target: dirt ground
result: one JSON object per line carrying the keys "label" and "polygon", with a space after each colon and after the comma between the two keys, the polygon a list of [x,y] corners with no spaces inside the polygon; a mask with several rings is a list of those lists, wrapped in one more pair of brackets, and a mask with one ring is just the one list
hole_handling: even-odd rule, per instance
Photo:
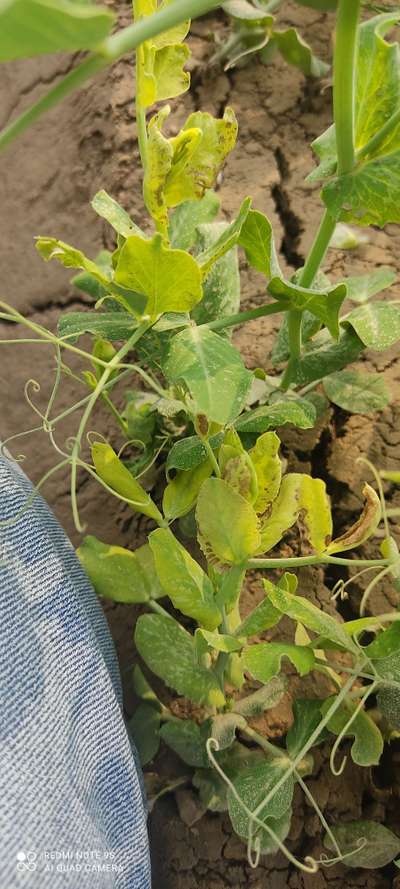
{"label": "dirt ground", "polygon": [[[57,236],[94,256],[99,249],[113,245],[110,230],[90,209],[90,198],[103,186],[143,225],[143,206],[133,101],[132,68],[128,57],[41,120],[0,157],[0,258],[3,271],[1,296],[34,321],[54,330],[61,311],[83,309],[92,302],[70,286],[68,272],[54,264],[45,265],[33,249],[34,235]],[[313,164],[310,142],[331,123],[331,93],[329,81],[309,81],[278,58],[266,69],[256,59],[244,68],[224,73],[206,66],[214,32],[224,27],[223,14],[194,23],[191,41],[193,51],[191,92],[174,104],[169,126],[172,135],[191,111],[200,108],[219,115],[227,104],[233,106],[239,121],[239,141],[224,170],[220,191],[224,215],[232,218],[245,195],[252,195],[255,207],[266,213],[272,221],[282,264],[290,272],[301,265],[321,215],[318,191],[303,183]],[[154,865],[154,889],[266,889],[341,889],[360,886],[369,889],[387,889],[400,883],[392,866],[380,873],[333,868],[312,876],[298,874],[280,855],[265,859],[254,871],[247,866],[244,847],[230,831],[228,818],[209,814],[194,822],[187,814],[192,792],[187,789],[182,795],[166,797],[155,806],[150,822]],[[360,509],[361,482],[366,472],[355,460],[362,454],[382,468],[400,469],[399,383],[400,361],[396,347],[388,352],[367,356],[362,364],[383,371],[394,396],[391,405],[378,415],[352,416],[332,407],[315,430],[303,432],[284,427],[281,437],[290,468],[305,469],[325,479],[332,498],[337,531],[349,523]],[[311,787],[329,822],[368,817],[400,829],[398,809],[400,746],[375,774],[348,766],[340,779],[331,776],[324,751],[318,753]],[[1,439],[38,425],[24,394],[25,382],[34,376],[41,391],[28,391],[35,404],[45,409],[54,379],[54,358],[48,345],[2,345],[0,377]],[[79,511],[90,532],[109,542],[134,547],[145,541],[147,519],[134,519],[123,505],[111,505],[107,494],[88,477],[79,478]],[[2,67],[0,126],[34,100],[71,65],[63,58],[47,58]],[[343,271],[355,275],[384,264],[400,269],[400,231],[389,225],[385,231],[370,231],[369,242],[351,254],[331,250],[325,268],[338,281]],[[320,57],[330,60],[332,17],[285,2],[280,21],[297,25]],[[270,352],[277,321],[266,318],[251,323],[234,335],[248,366],[271,370]],[[299,794],[297,798],[289,846],[299,857],[321,851],[321,830],[313,811]],[[43,431],[9,443],[13,455],[25,453],[24,469],[36,484],[57,459]],[[132,660],[132,631],[137,611],[117,606],[106,608],[125,678]],[[68,472],[63,470],[51,477],[43,492],[74,543],[80,542],[71,519]],[[328,590],[338,577],[336,573],[302,572],[301,587],[315,602],[334,611]],[[263,299],[261,278],[243,266],[243,307],[255,306]],[[66,377],[56,404],[59,413],[84,394],[73,379]],[[396,606],[389,582],[381,585],[370,606],[374,613]],[[116,442],[119,434],[100,408],[91,425]],[[354,585],[350,599],[340,608],[344,617],[355,616],[363,587]],[[175,761],[164,749],[156,767],[162,773],[174,772]],[[290,720],[290,699],[286,711],[277,715],[272,734],[282,732]],[[62,444],[75,430],[74,422],[61,421],[56,438]],[[26,331],[2,323],[0,338],[27,337]],[[244,609],[261,595],[257,581],[250,579]],[[400,505],[400,494],[388,485],[387,492],[392,505]],[[74,355],[69,363],[74,370],[82,367]],[[129,20],[127,3],[120,18]],[[133,705],[127,693],[127,710]]]}

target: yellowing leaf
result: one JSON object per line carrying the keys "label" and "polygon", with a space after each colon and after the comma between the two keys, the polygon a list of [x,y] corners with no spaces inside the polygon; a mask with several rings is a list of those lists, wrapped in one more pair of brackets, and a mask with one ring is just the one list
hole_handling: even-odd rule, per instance
{"label": "yellowing leaf", "polygon": [[212,473],[212,466],[208,460],[193,469],[188,471],[178,471],[174,478],[168,483],[164,491],[163,498],[163,511],[166,518],[170,521],[172,521],[179,517],[185,516],[195,505],[199,491],[203,483]]}
{"label": "yellowing leaf", "polygon": [[278,494],[281,483],[282,468],[280,459],[278,455],[280,445],[280,441],[275,432],[266,432],[258,438],[254,447],[249,451],[249,455],[254,467],[258,482],[258,495],[254,504],[254,508],[257,514],[263,514],[271,503],[274,501]]}
{"label": "yellowing leaf", "polygon": [[301,508],[301,502],[300,498],[301,488],[301,475],[297,473],[291,473],[284,476],[278,495],[272,504],[270,511],[261,517],[261,521],[260,534],[261,538],[257,553],[259,554],[267,552],[279,542],[286,531],[291,528],[298,518]]}
{"label": "yellowing leaf", "polygon": [[[179,202],[196,198],[201,198],[206,190],[213,187],[218,173],[226,157],[236,144],[238,126],[235,115],[231,108],[227,108],[222,119],[217,119],[206,112],[195,112],[189,116],[182,130],[200,129],[201,137],[194,152],[184,170],[181,170]],[[169,192],[173,192],[176,186],[172,177],[166,188],[166,199],[169,200]]]}
{"label": "yellowing leaf", "polygon": [[196,513],[200,545],[209,562],[241,564],[257,551],[260,539],[257,516],[252,507],[240,494],[230,488],[228,484],[221,479],[210,478],[202,486],[198,499]]}
{"label": "yellowing leaf", "polygon": [[369,484],[365,484],[363,490],[365,501],[363,512],[355,524],[348,529],[345,533],[338,538],[333,540],[326,549],[326,553],[330,555],[336,553],[352,549],[362,544],[371,536],[375,533],[379,524],[381,517],[381,506],[379,497]]}
{"label": "yellowing leaf", "polygon": [[325,482],[320,479],[313,478],[305,474],[302,476],[300,498],[301,507],[304,511],[304,522],[306,526],[308,539],[316,554],[320,554],[324,552],[331,539],[332,533],[332,519],[329,499],[326,490]]}
{"label": "yellowing leaf", "polygon": [[168,529],[160,528],[150,534],[149,541],[160,583],[176,608],[184,614],[194,618],[208,630],[214,630],[221,622],[222,616],[215,602],[213,587],[210,580],[200,566],[189,554]]}
{"label": "yellowing leaf", "polygon": [[202,297],[201,274],[196,261],[186,252],[165,247],[160,234],[156,234],[150,241],[135,235],[128,238],[121,249],[115,274],[115,281],[122,286],[144,294],[147,298],[146,312],[152,317],[165,312],[188,312]]}
{"label": "yellowing leaf", "polygon": [[104,543],[92,536],[86,536],[77,552],[78,557],[90,579],[96,591],[99,595],[117,602],[130,603],[146,602],[151,598],[157,598],[165,594],[161,589],[155,572],[153,559],[149,546],[145,545],[134,552],[119,546],[112,546]]}
{"label": "yellowing leaf", "polygon": [[150,497],[118,457],[111,446],[97,441],[91,448],[93,462],[98,476],[114,491],[128,500],[135,511],[140,512],[152,518],[157,522],[162,521],[161,513]]}
{"label": "yellowing leaf", "polygon": [[78,268],[90,273],[100,283],[106,288],[110,285],[108,279],[97,264],[86,257],[82,252],[60,240],[55,238],[43,237],[37,237],[35,245],[39,253],[46,262],[55,259],[65,267],[70,268]]}
{"label": "yellowing leaf", "polygon": [[[200,130],[192,129],[182,132],[173,139],[166,138],[162,132],[162,126],[170,111],[169,106],[165,106],[160,112],[152,117],[148,125],[147,161],[144,180],[144,196],[147,208],[155,220],[157,220],[166,231],[168,224],[168,206],[174,206],[173,193],[173,187],[168,201],[166,193],[167,180],[177,178],[179,190],[179,177],[182,169],[190,158],[201,135]],[[180,203],[178,190],[176,203]]]}
{"label": "yellowing leaf", "polygon": [[[190,54],[189,48],[181,43],[189,30],[190,22],[185,21],[171,29],[141,44],[137,50],[138,78],[137,89],[139,101],[142,107],[148,107],[156,102],[175,97],[188,90],[190,85],[190,74],[183,69]],[[135,21],[147,16],[169,4],[170,0],[158,5],[157,0],[134,0],[134,11]]]}

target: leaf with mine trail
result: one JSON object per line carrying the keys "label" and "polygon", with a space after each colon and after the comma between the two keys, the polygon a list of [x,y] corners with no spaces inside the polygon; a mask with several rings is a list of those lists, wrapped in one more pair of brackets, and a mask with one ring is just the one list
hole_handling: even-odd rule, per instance
{"label": "leaf with mine trail", "polygon": [[113,491],[130,501],[129,504],[135,511],[140,512],[152,518],[157,522],[162,521],[162,517],[157,507],[151,498],[119,458],[111,446],[101,442],[97,442],[92,445],[91,452],[97,474]]}
{"label": "leaf with mine trail", "polygon": [[289,659],[301,677],[313,670],[315,655],[310,648],[298,646],[290,643],[272,642],[263,642],[246,647],[242,656],[243,668],[249,672],[254,678],[264,683],[268,683],[273,677],[278,676],[281,670],[281,663],[283,658]]}
{"label": "leaf with mine trail", "polygon": [[[375,765],[379,763],[383,750],[383,737],[378,727],[365,710],[360,710],[352,721],[343,737],[355,737],[351,749],[351,756],[355,764],[366,767]],[[328,722],[327,727],[332,733],[339,736],[343,731],[356,711],[357,703],[346,700],[339,707]],[[332,697],[323,702],[321,712],[324,717],[336,699]]]}
{"label": "leaf with mine trail", "polygon": [[171,384],[185,384],[193,401],[193,413],[205,415],[208,420],[223,425],[230,423],[237,417],[244,405],[252,380],[252,375],[245,367],[238,351],[226,340],[207,328],[193,326],[176,335],[171,342],[163,364],[164,373]]}
{"label": "leaf with mine trail", "polygon": [[215,262],[216,262],[237,244],[239,239],[242,228],[247,218],[251,205],[251,198],[249,197],[244,199],[235,220],[224,228],[217,239],[210,243],[205,250],[197,254],[196,258],[204,276],[208,274]]}
{"label": "leaf with mine trail", "polygon": [[148,545],[143,546],[133,552],[119,546],[105,544],[93,536],[86,536],[77,551],[78,557],[90,579],[98,595],[117,602],[132,603],[145,602],[152,598],[158,598],[165,595],[159,584],[155,571],[154,564]]}
{"label": "leaf with mine trail", "polygon": [[137,320],[127,313],[119,312],[111,312],[97,313],[92,311],[88,312],[81,311],[64,314],[59,320],[58,329],[59,336],[64,338],[68,337],[68,341],[72,343],[76,342],[83,334],[87,333],[104,338],[111,341],[126,340],[131,336],[137,326]]}
{"label": "leaf with mine trail", "polygon": [[[240,307],[240,281],[238,255],[237,247],[233,247],[226,252],[214,263],[203,281],[203,299],[191,312],[192,319],[199,325],[237,313]],[[229,224],[224,221],[198,225],[195,249],[196,256],[207,250],[215,244],[227,230]],[[224,333],[229,336],[229,328]]]}
{"label": "leaf with mine trail", "polygon": [[217,215],[220,207],[220,201],[216,193],[211,188],[205,192],[203,197],[199,199],[185,201],[178,206],[171,214],[169,222],[169,234],[171,246],[183,250],[189,250],[194,244],[198,226],[212,223]]}
{"label": "leaf with mine trail", "polygon": [[[270,793],[284,775],[288,765],[282,756],[282,761],[266,761],[256,762],[239,772],[232,780],[236,794],[232,790],[228,790],[228,809],[233,828],[240,837],[247,838],[249,831],[249,817],[237,798],[237,794],[251,812],[261,807],[257,817],[278,834],[281,835],[283,821],[283,835],[287,834],[290,824],[291,810],[294,788],[294,779],[292,775],[288,776],[265,806],[262,806],[263,799]],[[256,825],[253,835],[259,837],[261,851],[270,851],[270,845],[273,841],[267,831],[260,831]]]}
{"label": "leaf with mine trail", "polygon": [[347,292],[345,283],[339,284],[322,291],[313,291],[277,277],[269,281],[268,290],[275,298],[287,305],[288,310],[305,311],[305,309],[325,324],[331,334],[336,340],[339,336],[339,312]]}
{"label": "leaf with mine trail", "polygon": [[374,302],[355,309],[347,316],[343,324],[351,326],[365,346],[379,352],[384,351],[400,339],[400,304],[392,302]]}
{"label": "leaf with mine trail", "polygon": [[150,670],[178,693],[201,705],[220,707],[224,705],[225,700],[216,677],[210,670],[199,666],[197,659],[194,638],[171,617],[158,614],[145,614],[138,618],[135,631],[135,643],[138,651]]}
{"label": "leaf with mine trail", "polygon": [[[331,827],[334,837],[345,858],[346,866],[358,868],[373,869],[384,867],[394,859],[400,852],[400,838],[381,823],[369,821],[356,821]],[[336,855],[337,851],[330,837],[326,834],[323,845]]]}
{"label": "leaf with mine trail", "polygon": [[170,480],[164,490],[163,499],[163,513],[168,521],[173,521],[179,517],[186,516],[195,505],[201,487],[204,481],[211,475],[213,470],[210,461],[206,460],[198,466],[191,470],[187,471],[178,471],[172,480]]}
{"label": "leaf with mine trail", "polygon": [[327,638],[346,650],[356,654],[360,651],[338,620],[325,613],[302,596],[294,595],[286,591],[281,587],[274,585],[268,588],[268,594],[273,606],[283,614],[287,615],[293,620],[300,623],[320,636]]}
{"label": "leaf with mine trail", "polygon": [[94,49],[107,37],[115,20],[113,13],[105,8],[91,2],[71,0],[6,0],[0,6],[0,62],[14,59],[30,57],[48,53],[65,52]]}
{"label": "leaf with mine trail", "polygon": [[383,378],[375,374],[369,374],[356,370],[343,370],[335,374],[332,374],[324,380],[324,388],[329,399],[343,409],[352,413],[363,414],[382,409],[391,401],[391,394]]}
{"label": "leaf with mine trail", "polygon": [[[204,482],[199,494],[196,511],[196,519],[198,527],[198,538],[201,547],[209,562],[241,564],[253,555],[258,548],[260,539],[257,516],[251,505],[225,482],[221,479],[211,478]],[[235,521],[231,522],[234,515]]]}
{"label": "leaf with mine trail", "polygon": [[215,118],[209,113],[200,111],[190,114],[185,123],[180,133],[184,134],[188,131],[197,130],[200,134],[195,149],[185,164],[177,164],[173,165],[165,183],[165,198],[168,206],[175,206],[183,201],[198,199],[203,197],[207,189],[214,187],[219,172],[227,156],[235,146],[238,128],[236,117],[232,108],[227,107],[222,118]]}
{"label": "leaf with mine trail", "polygon": [[234,702],[234,712],[238,713],[247,718],[257,716],[269,709],[275,708],[281,700],[287,689],[288,683],[285,676],[281,675],[272,678],[269,682],[251,694]]}
{"label": "leaf with mine trail", "polygon": [[344,282],[347,288],[347,297],[353,301],[359,303],[365,303],[374,295],[391,286],[397,280],[397,272],[392,268],[383,266],[368,274],[346,278]]}
{"label": "leaf with mine trail", "polygon": [[168,721],[161,728],[160,735],[163,741],[188,765],[195,768],[207,768],[208,764],[208,758],[206,748],[206,742],[207,736],[203,726],[201,726],[189,719],[184,719],[177,721]]}
{"label": "leaf with mine trail", "polygon": [[[396,125],[382,141],[357,162],[349,174],[336,175],[336,146],[335,131],[333,126],[312,144],[322,163],[313,178],[331,178],[322,191],[323,199],[330,212],[335,218],[360,225],[374,224],[381,227],[390,222],[400,222],[400,213],[397,195],[400,179],[400,124]],[[400,49],[398,43],[385,41],[385,35],[398,25],[399,13],[395,10],[386,14],[379,15],[362,23],[358,31],[358,45],[356,75],[355,139],[356,152],[367,145],[372,137],[381,130],[388,120],[398,109],[400,93]]]}
{"label": "leaf with mine trail", "polygon": [[151,240],[135,235],[128,237],[120,251],[115,276],[116,283],[147,296],[146,312],[152,317],[165,312],[188,312],[202,297],[201,274],[196,261],[186,252],[165,247],[160,234],[156,234]]}
{"label": "leaf with mine trail", "polygon": [[327,546],[326,551],[329,555],[355,548],[363,543],[376,532],[380,521],[382,513],[380,499],[370,485],[365,484],[363,488],[363,494],[365,502],[363,511],[356,523],[352,526],[342,535],[334,540]]}
{"label": "leaf with mine trail", "polygon": [[105,190],[100,190],[92,199],[91,204],[96,213],[107,221],[113,227],[116,232],[126,238],[133,234],[145,237],[140,228],[132,221],[128,214]]}
{"label": "leaf with mine trail", "polygon": [[221,622],[222,616],[214,600],[214,591],[211,582],[199,564],[192,558],[184,547],[179,543],[170,530],[160,528],[150,534],[149,543],[152,551],[159,580],[165,592],[171,600],[175,608],[179,609],[182,613],[193,618],[209,630],[215,629]]}
{"label": "leaf with mine trail", "polygon": [[147,765],[156,755],[158,751],[160,743],[160,728],[161,720],[159,710],[149,703],[143,702],[137,708],[132,718],[128,723],[140,760],[142,766]]}
{"label": "leaf with mine trail", "polygon": [[281,274],[276,253],[273,235],[272,225],[266,216],[258,210],[250,210],[240,232],[239,241],[239,245],[243,247],[248,263],[258,271],[264,274],[267,279]]}
{"label": "leaf with mine trail", "polygon": [[301,510],[300,497],[301,475],[298,473],[290,473],[283,477],[281,486],[278,495],[272,504],[270,511],[260,518],[260,535],[261,539],[257,554],[261,554],[267,552],[271,549],[279,542],[286,531],[294,525],[298,518]]}

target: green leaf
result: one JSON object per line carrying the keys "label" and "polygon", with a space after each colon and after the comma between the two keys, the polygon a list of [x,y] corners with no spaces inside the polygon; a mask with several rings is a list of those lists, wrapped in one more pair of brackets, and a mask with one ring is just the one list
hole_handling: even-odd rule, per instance
{"label": "green leaf", "polygon": [[139,705],[135,712],[133,717],[128,723],[140,760],[142,766],[147,765],[156,755],[158,751],[160,743],[160,713],[155,707],[148,703],[144,702]]}
{"label": "green leaf", "polygon": [[133,671],[133,685],[135,693],[140,699],[149,703],[161,713],[163,709],[163,706],[157,697],[155,693],[144,675],[144,674],[140,667],[136,664]]}
{"label": "green leaf", "polygon": [[[83,292],[88,294],[96,301],[107,295],[107,290],[93,275],[86,271],[82,271],[71,278],[71,283]],[[111,279],[113,274],[112,257],[112,253],[107,250],[101,250],[96,256],[94,261],[97,267],[103,274],[105,279]],[[119,311],[122,310],[117,302],[116,306]]]}
{"label": "green leaf", "polygon": [[150,497],[118,457],[110,445],[98,441],[91,448],[92,457],[98,476],[115,492],[130,501],[130,505],[135,511],[140,512],[152,518],[157,522],[162,521],[162,515]]}
{"label": "green leaf", "polygon": [[303,597],[286,592],[282,587],[273,586],[268,589],[268,594],[273,606],[282,613],[316,633],[336,643],[341,647],[354,654],[358,654],[358,646],[351,640],[343,627],[336,619],[325,613]]}
{"label": "green leaf", "polygon": [[94,49],[107,37],[114,23],[114,15],[103,7],[87,2],[73,2],[73,0],[8,0],[2,1],[0,9],[0,62],[48,53],[62,52],[74,52],[79,50]]}
{"label": "green leaf", "polygon": [[105,190],[100,190],[94,197],[91,204],[96,213],[107,221],[115,230],[119,234],[126,238],[134,234],[144,237],[143,233],[139,227],[132,221],[128,214]]}
{"label": "green leaf", "polygon": [[274,677],[266,684],[251,694],[234,702],[234,711],[247,718],[260,715],[267,710],[277,706],[286,692],[288,683],[283,675]]}
{"label": "green leaf", "polygon": [[268,506],[274,501],[278,494],[281,482],[282,470],[281,461],[279,457],[280,440],[275,432],[267,432],[258,437],[255,445],[249,452],[249,456],[253,464],[258,483],[258,494],[256,500],[253,505],[257,514],[261,514],[265,512]]}
{"label": "green leaf", "polygon": [[364,348],[364,344],[352,329],[347,329],[340,337],[339,342],[328,345],[322,337],[320,343],[316,338],[311,349],[298,361],[293,371],[293,383],[301,385],[321,379],[336,371],[340,370],[357,359]]}
{"label": "green leaf", "polygon": [[[288,777],[265,807],[262,806],[263,799],[267,796],[282,777],[287,766],[276,762],[260,761],[244,769],[234,777],[233,784],[237,794],[251,812],[261,807],[258,818],[280,835],[281,831],[281,823],[283,819],[286,833],[290,824],[291,808],[294,786],[293,775]],[[227,794],[229,815],[235,832],[244,839],[248,837],[249,827],[249,819],[247,814],[232,791],[228,790]],[[271,839],[267,831],[261,831],[256,826],[252,837],[259,836],[261,851],[269,851]]]}
{"label": "green leaf", "polygon": [[324,379],[324,388],[329,399],[343,409],[352,413],[363,414],[382,409],[390,402],[391,394],[383,378],[375,374],[367,374],[357,370],[343,370]]}
{"label": "green leaf", "polygon": [[347,297],[353,301],[359,303],[363,303],[367,301],[374,295],[391,286],[397,280],[397,272],[392,268],[382,266],[374,271],[365,275],[346,278],[344,282],[347,288]]}
{"label": "green leaf", "polygon": [[207,643],[208,646],[218,651],[223,652],[230,653],[241,650],[243,644],[236,638],[226,634],[214,632],[209,632],[209,631],[201,629],[195,632],[200,633]]}
{"label": "green leaf", "polygon": [[187,765],[197,768],[207,768],[208,764],[208,758],[206,748],[206,734],[203,727],[189,719],[182,720],[178,721],[167,721],[161,728],[160,735],[162,739]]}
{"label": "green leaf", "polygon": [[400,623],[395,622],[387,629],[383,632],[379,633],[375,640],[363,649],[363,653],[370,659],[377,674],[380,679],[398,682],[400,681]]}
{"label": "green leaf", "polygon": [[[117,602],[132,603],[144,602],[154,597],[152,593],[152,575],[145,570],[139,555],[140,550],[133,552],[122,547],[105,544],[93,536],[86,536],[76,552],[82,565],[89,577],[98,595]],[[158,581],[155,590],[157,598],[160,594]],[[147,546],[140,548],[148,550]]]}
{"label": "green leaf", "polygon": [[[198,436],[189,436],[188,438],[180,440],[174,443],[168,454],[166,466],[167,475],[171,469],[175,469],[189,471],[208,459],[208,452],[204,444]],[[223,442],[223,433],[218,433],[210,438],[209,442],[214,450]]]}
{"label": "green leaf", "polygon": [[240,233],[239,240],[239,244],[244,249],[248,263],[254,268],[265,275],[267,279],[281,274],[275,249],[272,226],[267,217],[259,211],[254,210],[250,210]]}
{"label": "green leaf", "polygon": [[122,286],[144,294],[147,298],[146,312],[152,317],[165,312],[187,312],[202,298],[201,275],[199,267],[193,257],[183,251],[165,247],[161,235],[157,234],[150,240],[134,235],[128,237],[120,252],[114,280]]}
{"label": "green leaf", "polygon": [[347,293],[346,285],[343,283],[322,291],[313,291],[292,283],[287,282],[280,278],[273,278],[268,285],[268,291],[279,301],[287,304],[287,308],[291,310],[304,311],[306,310],[325,324],[332,336],[337,339],[339,335],[339,311]]}
{"label": "green leaf", "polygon": [[214,600],[214,591],[210,580],[200,566],[177,540],[169,530],[160,528],[150,534],[149,543],[154,557],[157,573],[161,584],[166,593],[170,598],[175,608],[179,609],[182,613],[193,618],[211,631],[221,624],[222,616]]}
{"label": "green leaf", "polygon": [[[399,687],[382,685],[377,692],[377,702],[380,712],[394,730],[398,732],[400,731],[400,691]],[[398,677],[400,674],[399,670]]]}
{"label": "green leaf", "polygon": [[327,554],[332,554],[345,551],[361,545],[375,533],[380,522],[382,513],[380,499],[374,490],[366,483],[363,488],[363,494],[365,502],[363,511],[356,523],[338,538],[334,539],[326,548]]}
{"label": "green leaf", "polygon": [[305,76],[320,78],[327,74],[330,66],[325,63],[314,55],[311,49],[298,33],[295,28],[291,27],[284,31],[273,31],[272,38],[286,62],[300,69]]}
{"label": "green leaf", "polygon": [[[358,765],[367,767],[378,764],[383,751],[383,739],[380,731],[371,718],[364,710],[360,710],[349,726],[348,730],[343,737],[355,737],[351,749],[351,755],[354,762]],[[341,734],[357,709],[357,704],[347,700],[340,705],[327,724],[328,730],[337,735]],[[321,712],[324,717],[336,698],[332,697],[323,702]]]}
{"label": "green leaf", "polygon": [[[286,745],[289,755],[293,760],[298,755],[308,741],[319,724],[321,720],[321,701],[312,699],[298,699],[293,702],[293,710],[294,720],[292,725],[286,735]],[[325,739],[324,734],[321,732],[321,741]]]}
{"label": "green leaf", "polygon": [[139,653],[149,668],[169,686],[182,695],[199,704],[205,704],[209,706],[222,707],[224,703],[224,696],[221,690],[217,679],[212,672],[198,665],[194,640],[192,636],[172,618],[157,614],[147,614],[139,617],[136,625],[135,636],[135,643]]}
{"label": "green leaf", "polygon": [[198,534],[200,546],[207,558],[211,563],[216,560],[222,564],[230,563],[239,564],[245,561],[256,551],[259,544],[259,534],[257,517],[252,507],[242,496],[232,489],[222,479],[210,478],[202,486],[198,499],[196,511],[196,519],[198,526]]}
{"label": "green leaf", "polygon": [[203,483],[212,473],[211,461],[207,460],[191,470],[187,471],[178,471],[174,478],[169,482],[164,490],[163,499],[163,512],[168,521],[173,521],[177,518],[186,515],[195,506],[200,489]]}
{"label": "green leaf", "polygon": [[274,626],[281,620],[282,616],[281,612],[272,605],[269,596],[270,589],[274,586],[271,581],[264,581],[264,587],[266,596],[246,618],[241,623],[235,631],[235,635],[239,637],[249,637],[260,634],[261,632]]}
{"label": "green leaf", "polygon": [[224,425],[232,422],[242,409],[252,381],[252,375],[245,367],[238,351],[228,342],[209,329],[193,326],[176,335],[171,342],[163,367],[165,375],[171,384],[185,384],[193,400],[193,412],[197,414],[205,414],[208,420]]}
{"label": "green leaf", "polygon": [[365,346],[379,352],[384,351],[400,339],[400,304],[383,302],[377,302],[356,308],[346,317],[345,324],[351,326]]}
{"label": "green leaf", "polygon": [[185,201],[179,205],[171,215],[169,223],[169,233],[171,246],[177,248],[184,250],[189,250],[193,245],[196,239],[196,234],[198,226],[212,223],[218,213],[220,206],[220,201],[215,192],[211,190],[206,191],[203,197],[199,199]]}
{"label": "green leaf", "polygon": [[235,427],[239,433],[245,433],[252,432],[261,433],[266,432],[271,426],[275,428],[290,423],[302,429],[312,428],[315,422],[316,414],[314,406],[307,399],[297,398],[293,400],[279,401],[260,407],[242,414],[235,423]]}
{"label": "green leaf", "polygon": [[213,240],[196,258],[205,277],[218,260],[235,246],[238,242],[242,228],[245,223],[247,217],[251,206],[251,198],[247,197],[242,203],[236,218],[232,223],[224,226],[218,238]]}
{"label": "green leaf", "polygon": [[231,612],[239,602],[243,584],[245,579],[246,571],[239,566],[233,566],[221,576],[219,589],[216,598],[217,603],[220,608],[224,608],[227,614]]}
{"label": "green leaf", "polygon": [[[377,822],[367,821],[355,821],[332,827],[333,835],[341,850],[342,855],[346,855],[345,861],[347,867],[374,869],[384,867],[394,859],[400,850],[400,839],[391,831],[383,825]],[[330,837],[327,835],[324,840],[325,847],[337,854]]]}
{"label": "green leaf", "polygon": [[283,658],[287,658],[293,664],[300,676],[307,674],[313,669],[315,658],[313,651],[309,648],[287,643],[275,642],[264,642],[252,645],[245,649],[242,656],[243,667],[256,679],[264,683],[268,683],[271,679],[279,674],[281,670],[281,662]]}
{"label": "green leaf", "polygon": [[[351,172],[334,178],[324,186],[322,194],[325,203],[329,210],[336,218],[362,225],[374,224],[383,227],[387,222],[400,222],[399,204],[396,197],[400,180],[400,125],[396,126],[380,144],[359,161]],[[399,22],[398,12],[394,11],[368,20],[360,26],[357,61],[356,82],[355,150],[363,148],[398,109],[400,94],[400,50],[397,42],[387,43],[383,37]],[[334,134],[332,128],[312,145],[324,163],[319,171],[321,177],[334,175],[336,166],[336,154]]]}
{"label": "green leaf", "polygon": [[137,326],[137,322],[132,316],[127,313],[117,312],[108,312],[100,313],[79,311],[65,314],[60,319],[58,326],[58,332],[60,337],[68,337],[68,341],[73,343],[77,341],[82,334],[89,333],[101,337],[111,341],[125,340],[130,337]]}
{"label": "green leaf", "polygon": [[[191,317],[199,324],[207,323],[222,317],[237,313],[240,307],[240,280],[237,250],[233,248],[216,261],[203,282],[203,300],[192,310]],[[227,222],[217,222],[198,226],[197,233],[196,252],[207,249],[217,241],[227,228]]]}

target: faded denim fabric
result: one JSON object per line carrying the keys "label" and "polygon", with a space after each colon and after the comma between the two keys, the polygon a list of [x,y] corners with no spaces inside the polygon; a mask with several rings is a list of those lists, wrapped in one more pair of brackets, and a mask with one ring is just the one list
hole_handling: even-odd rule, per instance
{"label": "faded denim fabric", "polygon": [[146,816],[139,775],[123,719],[120,682],[115,651],[102,610],[66,536],[43,500],[38,495],[27,510],[22,510],[33,488],[16,463],[0,456],[0,521],[17,519],[0,527],[0,889],[111,889],[150,889],[150,871]]}

